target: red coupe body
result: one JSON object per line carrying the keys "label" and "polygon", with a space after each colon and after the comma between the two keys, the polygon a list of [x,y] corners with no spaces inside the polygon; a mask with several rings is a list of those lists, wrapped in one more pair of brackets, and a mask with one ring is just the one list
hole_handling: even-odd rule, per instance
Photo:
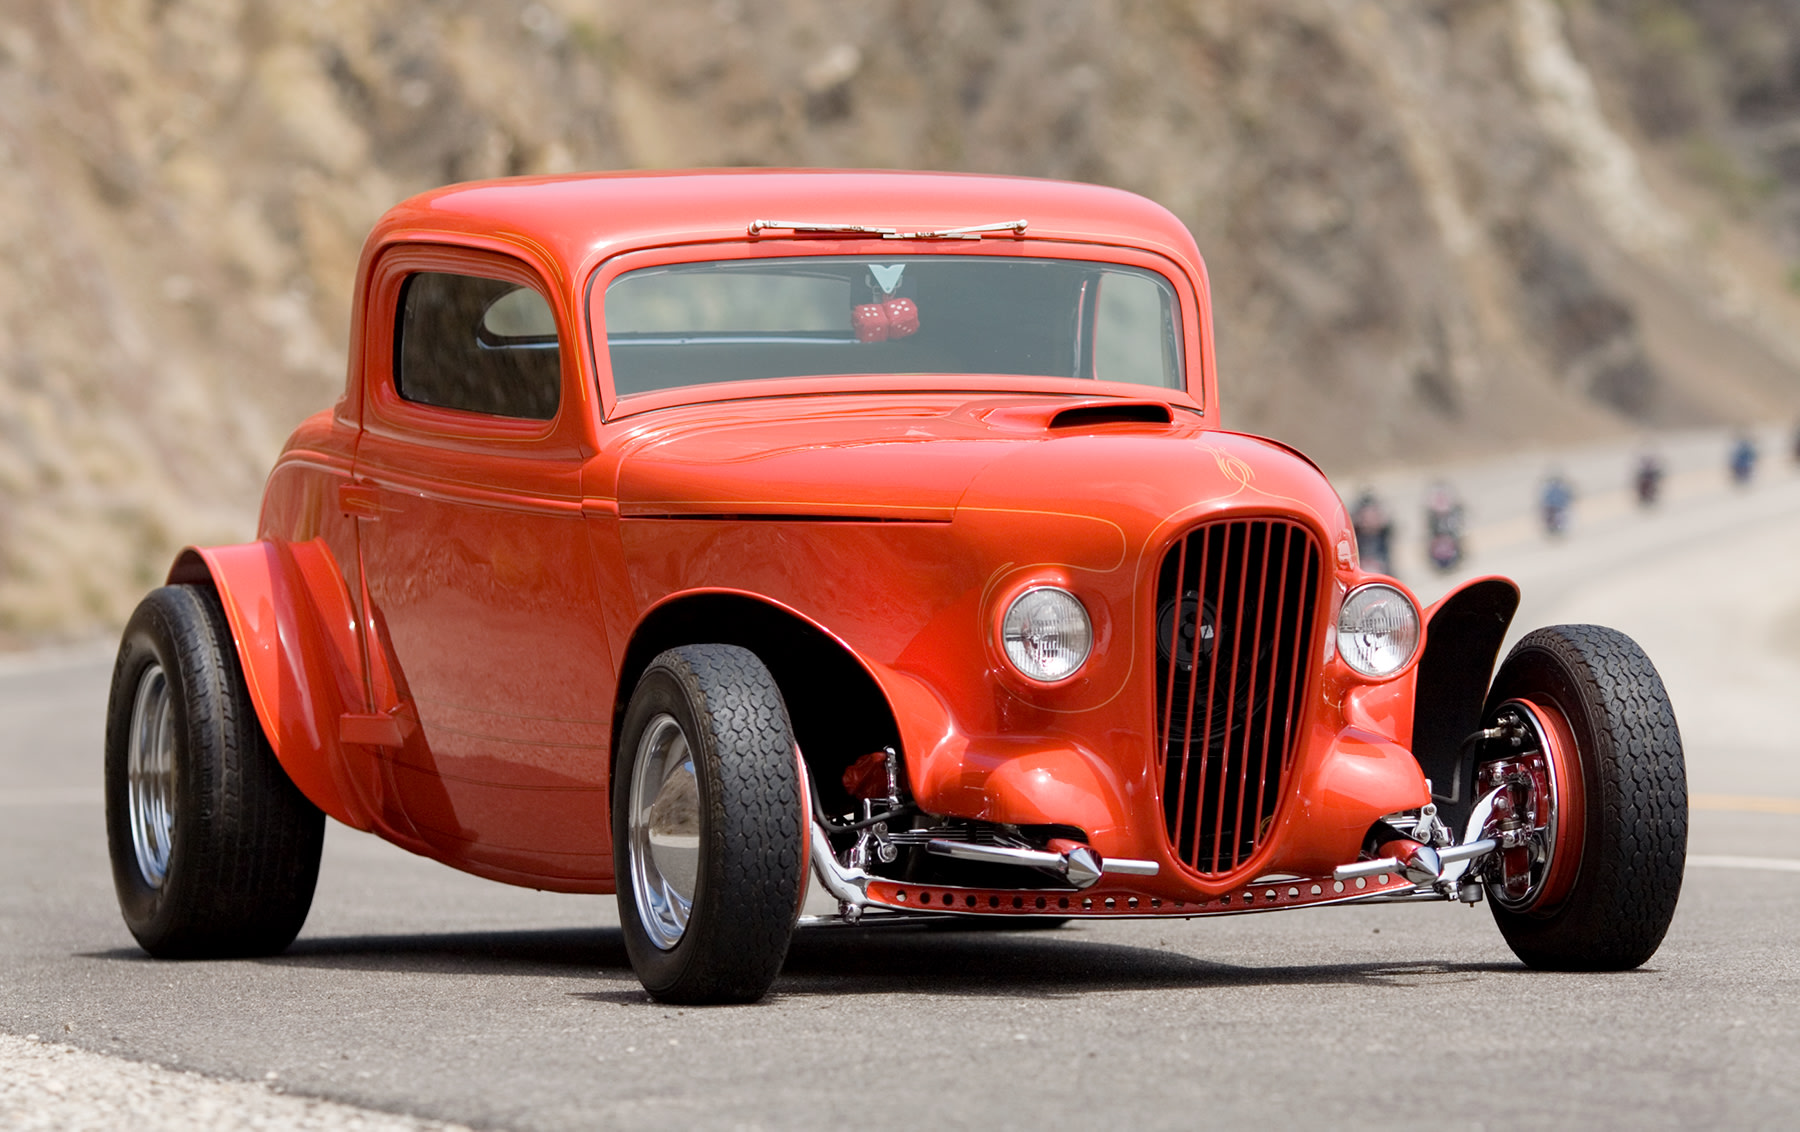
{"label": "red coupe body", "polygon": [[[872,871],[865,896],[875,908],[1076,915],[1189,915],[1354,898],[1400,875],[1333,879],[1333,869],[1364,857],[1373,824],[1432,802],[1468,806],[1453,742],[1474,727],[1515,591],[1490,578],[1423,612],[1432,639],[1382,679],[1361,675],[1343,661],[1334,636],[1344,595],[1365,582],[1344,505],[1315,465],[1283,444],[1225,430],[1220,415],[1205,269],[1188,231],[1164,209],[1129,193],[1085,185],[959,175],[749,171],[544,178],[454,186],[397,205],[369,236],[360,265],[347,390],[295,432],[269,479],[256,543],[187,551],[170,582],[211,582],[223,601],[256,712],[283,769],[331,817],[458,868],[510,883],[581,893],[614,890],[613,783],[621,718],[644,667],[665,649],[696,641],[742,644],[769,666],[784,698],[817,807],[853,817],[868,756],[891,747],[917,813],[1132,863],[1078,890],[1027,872]],[[970,342],[1004,334],[1010,296],[1066,270],[1070,340],[1068,373],[1021,365],[786,373],[779,365],[713,380],[716,350],[619,288],[620,279],[668,281],[776,261],[798,293],[848,262],[874,279],[927,278],[934,256],[991,272],[994,311],[903,285],[845,306],[843,325],[804,330],[846,357],[881,333],[925,340],[957,318]],[[502,318],[494,342],[554,359],[538,400],[468,404],[406,388],[408,326],[432,326],[424,279],[470,279],[542,298],[510,338]],[[1019,596],[1042,586],[1075,595],[1091,622],[1091,652],[1070,676],[1034,680],[1008,661],[1001,620]],[[1099,360],[1111,307],[1161,294],[1164,371]],[[741,286],[707,283],[697,292],[738,303]]]}

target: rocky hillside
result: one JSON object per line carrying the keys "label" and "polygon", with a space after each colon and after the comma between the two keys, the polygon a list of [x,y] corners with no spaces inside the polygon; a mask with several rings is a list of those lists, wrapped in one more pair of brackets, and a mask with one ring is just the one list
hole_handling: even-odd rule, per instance
{"label": "rocky hillside", "polygon": [[571,169],[736,164],[899,166],[1000,171],[1114,183],[1160,199],[1191,225],[1213,270],[1229,423],[1295,440],[1338,469],[1678,423],[1786,418],[1800,408],[1800,9],[1788,0],[987,0],[736,0],[679,5],[638,0],[2,0],[0,26],[0,645],[69,637],[114,627],[182,542],[247,538],[265,466],[289,427],[341,384],[350,285],[361,236],[384,207],[412,191],[460,179]]}

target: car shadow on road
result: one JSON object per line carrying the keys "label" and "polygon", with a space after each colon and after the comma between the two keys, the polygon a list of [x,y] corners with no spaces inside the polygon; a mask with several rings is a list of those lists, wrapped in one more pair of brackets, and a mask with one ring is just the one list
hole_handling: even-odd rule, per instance
{"label": "car shadow on road", "polygon": [[576,971],[619,970],[629,974],[629,962],[621,934],[617,928],[569,928],[565,929],[503,930],[461,933],[302,938],[270,962],[341,969],[563,975]]}
{"label": "car shadow on road", "polygon": [[[453,933],[302,937],[280,954],[251,960],[263,964],[343,970],[430,974],[450,973],[566,976],[573,972],[617,971],[629,978],[630,968],[620,931],[615,928],[571,928],[567,929],[503,930]],[[156,962],[136,947],[84,953],[85,958]]]}
{"label": "car shadow on road", "polygon": [[[1030,934],[889,929],[870,931],[838,929],[798,934],[768,1001],[819,996],[910,994],[1022,998],[1064,998],[1115,991],[1327,985],[1405,988],[1474,980],[1489,975],[1525,974],[1522,964],[1440,961],[1345,963],[1311,966],[1254,967],[1209,961],[1163,949],[1084,940],[1072,933]],[[590,1001],[620,1004],[645,1001],[644,991],[633,986],[574,994]]]}
{"label": "car shadow on road", "polygon": [[1501,963],[1390,962],[1268,967],[1252,967],[1206,960],[1171,950],[1085,940],[1053,933],[1028,935],[922,932],[905,935],[870,932],[855,940],[816,935],[797,939],[773,991],[782,996],[900,993],[1049,998],[1110,991],[1350,984],[1374,987],[1397,987],[1475,978],[1484,974],[1521,972],[1523,967]]}
{"label": "car shadow on road", "polygon": [[[805,930],[797,934],[769,1000],[822,996],[912,994],[1030,998],[1058,998],[1117,991],[1317,985],[1401,989],[1527,973],[1522,965],[1504,962],[1386,961],[1262,967],[1211,961],[1170,950],[1085,939],[1077,932],[937,931],[923,928]],[[301,938],[280,955],[254,960],[257,964],[365,972],[555,977],[588,976],[606,985],[570,996],[598,1003],[635,1004],[648,998],[633,976],[620,931],[613,927]],[[154,963],[138,949],[112,949],[85,957]]]}

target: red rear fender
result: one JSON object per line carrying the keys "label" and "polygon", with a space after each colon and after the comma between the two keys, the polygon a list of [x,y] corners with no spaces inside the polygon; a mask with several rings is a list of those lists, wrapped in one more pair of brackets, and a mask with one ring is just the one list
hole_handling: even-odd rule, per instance
{"label": "red rear fender", "polygon": [[285,771],[307,797],[333,817],[362,829],[372,825],[344,773],[338,721],[345,712],[363,712],[362,676],[354,613],[341,571],[322,539],[299,543],[263,542],[183,550],[167,577],[171,584],[212,584],[222,601],[257,716]]}

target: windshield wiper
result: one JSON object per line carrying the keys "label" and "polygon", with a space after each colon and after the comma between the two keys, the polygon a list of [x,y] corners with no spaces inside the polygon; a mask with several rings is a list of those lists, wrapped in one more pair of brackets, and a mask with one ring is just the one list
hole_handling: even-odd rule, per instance
{"label": "windshield wiper", "polygon": [[768,230],[784,230],[799,234],[834,234],[870,235],[892,240],[965,239],[978,240],[983,234],[1009,232],[1022,236],[1029,223],[1024,219],[951,228],[903,232],[894,227],[826,222],[795,222],[757,219],[751,222],[748,230],[750,235],[759,235]]}
{"label": "windshield wiper", "polygon": [[751,222],[748,230],[750,235],[757,235],[766,230],[774,229],[787,230],[797,233],[832,234],[844,233],[853,234],[866,234],[890,237],[897,234],[896,228],[841,223],[819,222],[791,222],[759,219]]}
{"label": "windshield wiper", "polygon": [[1016,235],[1023,235],[1028,225],[1026,218],[1012,221],[997,222],[953,228],[897,233],[883,238],[900,239],[979,239],[983,233],[1011,232]]}

